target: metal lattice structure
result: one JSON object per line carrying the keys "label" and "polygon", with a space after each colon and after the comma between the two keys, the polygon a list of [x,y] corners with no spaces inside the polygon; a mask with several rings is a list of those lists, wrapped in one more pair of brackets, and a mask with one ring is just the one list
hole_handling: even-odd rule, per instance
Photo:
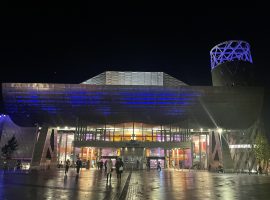
{"label": "metal lattice structure", "polygon": [[239,40],[230,40],[232,41],[227,41],[219,44],[212,48],[210,52],[211,62],[211,68],[212,70],[218,65],[225,62],[230,61],[240,60],[252,63],[252,59],[250,50],[250,46],[247,42]]}

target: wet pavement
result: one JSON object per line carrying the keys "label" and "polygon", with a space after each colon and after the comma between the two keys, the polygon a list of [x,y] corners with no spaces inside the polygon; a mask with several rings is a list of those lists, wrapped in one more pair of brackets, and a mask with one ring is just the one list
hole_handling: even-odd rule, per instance
{"label": "wet pavement", "polygon": [[115,171],[113,173],[111,184],[107,185],[105,174],[95,169],[86,170],[82,170],[80,175],[76,177],[75,169],[70,169],[68,176],[64,176],[63,170],[51,170],[44,172],[37,172],[28,174],[22,173],[4,173],[0,171],[0,200],[21,199],[19,200],[30,199],[78,199],[82,200],[87,199],[91,199],[95,200],[102,199],[126,199],[130,200],[147,199],[159,200],[164,199],[170,200],[177,199],[223,199],[227,200],[236,199],[242,199],[246,200],[253,199],[270,199],[270,176],[261,175],[235,174],[226,174],[210,173],[206,171],[191,171],[163,170],[159,172],[155,170],[145,171],[147,170],[135,171],[124,171],[121,183],[117,182]]}

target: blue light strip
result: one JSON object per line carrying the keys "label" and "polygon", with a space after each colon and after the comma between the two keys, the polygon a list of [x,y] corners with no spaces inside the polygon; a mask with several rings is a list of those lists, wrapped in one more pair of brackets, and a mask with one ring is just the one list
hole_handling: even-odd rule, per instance
{"label": "blue light strip", "polygon": [[8,114],[22,118],[26,116],[35,118],[39,116],[40,118],[44,119],[48,117],[53,118],[60,118],[64,119],[70,117],[82,116],[86,117],[101,116],[105,118],[110,117],[118,117],[119,115],[128,116],[148,116],[150,112],[153,117],[158,117],[161,115],[182,117],[181,116],[186,114],[188,108],[198,102],[198,98],[203,94],[197,90],[193,90],[185,87],[177,88],[149,87],[113,87],[91,87],[91,84],[87,87],[79,85],[74,85],[65,87],[66,85],[52,85],[50,89],[39,90],[38,88],[29,86],[14,88],[10,86],[3,90],[5,106]]}
{"label": "blue light strip", "polygon": [[211,69],[213,70],[216,66],[225,62],[230,61],[240,60],[252,63],[253,62],[252,59],[250,50],[250,46],[247,42],[238,40],[230,40],[232,41],[227,41],[219,44],[212,48],[210,52],[211,64]]}

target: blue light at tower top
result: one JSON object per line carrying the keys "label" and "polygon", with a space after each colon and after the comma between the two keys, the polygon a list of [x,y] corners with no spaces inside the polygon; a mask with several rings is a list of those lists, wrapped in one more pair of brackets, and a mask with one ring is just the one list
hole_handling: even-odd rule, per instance
{"label": "blue light at tower top", "polygon": [[250,50],[250,46],[246,41],[236,40],[231,40],[219,44],[212,48],[210,52],[211,64],[211,69],[213,70],[216,66],[225,62],[230,61],[240,60],[252,63],[252,59]]}

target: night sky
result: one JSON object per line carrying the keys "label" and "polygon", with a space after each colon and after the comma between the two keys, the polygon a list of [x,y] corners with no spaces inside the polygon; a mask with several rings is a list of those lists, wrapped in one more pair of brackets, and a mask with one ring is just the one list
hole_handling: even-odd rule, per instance
{"label": "night sky", "polygon": [[270,52],[270,36],[269,15],[255,12],[250,9],[243,9],[239,11],[229,10],[230,14],[218,15],[211,13],[193,13],[171,16],[149,16],[133,13],[123,16],[111,16],[99,15],[91,16],[84,13],[82,9],[36,8],[25,9],[14,8],[2,13],[0,47],[1,54],[0,59],[1,67],[0,82],[38,82],[61,83],[79,83],[105,71],[163,71],[191,85],[211,85],[210,57],[209,53],[212,47],[226,40],[244,40],[249,42],[254,63],[256,67],[258,81],[263,85],[269,84],[268,73]]}

